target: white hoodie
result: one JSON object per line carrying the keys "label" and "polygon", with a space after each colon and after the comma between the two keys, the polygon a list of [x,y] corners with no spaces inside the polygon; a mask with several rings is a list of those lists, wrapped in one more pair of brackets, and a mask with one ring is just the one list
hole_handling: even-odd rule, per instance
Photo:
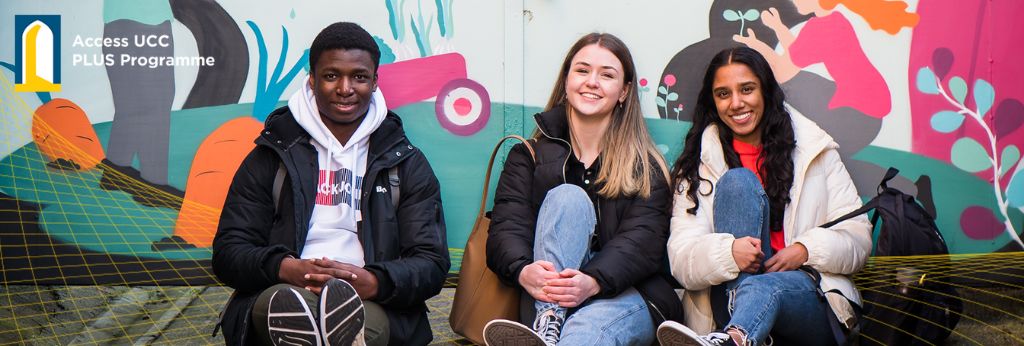
{"label": "white hoodie", "polygon": [[318,152],[319,174],[316,198],[304,247],[300,257],[304,259],[325,257],[361,267],[365,265],[363,248],[358,238],[357,222],[361,220],[360,201],[362,181],[366,171],[369,137],[380,125],[386,117],[387,109],[383,96],[379,90],[373,92],[368,112],[346,145],[342,145],[324,124],[320,116],[313,93],[307,80],[288,102],[288,106],[299,125],[311,135],[310,142]]}

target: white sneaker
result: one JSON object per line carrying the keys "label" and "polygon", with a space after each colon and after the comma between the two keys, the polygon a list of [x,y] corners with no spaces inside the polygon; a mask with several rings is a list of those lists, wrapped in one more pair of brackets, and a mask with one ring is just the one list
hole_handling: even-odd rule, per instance
{"label": "white sneaker", "polygon": [[546,343],[542,337],[532,329],[518,322],[502,319],[496,319],[487,323],[484,328],[483,333],[486,345],[491,346],[553,346]]}
{"label": "white sneaker", "polygon": [[657,331],[657,337],[661,345],[666,346],[718,346],[735,345],[730,335],[724,332],[716,331],[703,336],[698,334],[691,329],[679,323],[672,321],[666,321],[661,324]]}

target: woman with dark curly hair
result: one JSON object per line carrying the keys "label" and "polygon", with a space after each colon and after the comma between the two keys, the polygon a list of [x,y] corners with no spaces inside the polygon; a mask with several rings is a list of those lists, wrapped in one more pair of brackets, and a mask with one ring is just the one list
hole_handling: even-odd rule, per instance
{"label": "woman with dark curly hair", "polygon": [[[744,47],[724,49],[713,58],[704,76],[695,111],[693,125],[685,139],[685,146],[671,173],[675,195],[668,250],[673,276],[687,289],[683,301],[686,325],[668,321],[659,327],[658,336],[663,345],[754,345],[764,343],[770,335],[784,344],[828,345],[835,342],[829,322],[832,313],[848,326],[855,322],[851,301],[860,305],[860,297],[849,277],[863,267],[871,251],[870,225],[863,215],[824,229],[818,226],[862,206],[857,191],[836,150],[838,146],[831,137],[810,120],[785,110],[785,97],[767,61],[753,49]],[[830,294],[826,301],[819,299],[818,291],[838,290],[843,296]],[[820,272],[820,288],[811,272]]]}

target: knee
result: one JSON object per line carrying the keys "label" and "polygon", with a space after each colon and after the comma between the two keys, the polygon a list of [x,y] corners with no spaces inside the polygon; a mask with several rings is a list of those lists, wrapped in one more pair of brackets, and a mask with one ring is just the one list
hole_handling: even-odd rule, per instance
{"label": "knee", "polygon": [[279,292],[282,294],[290,292],[294,288],[298,287],[285,283],[279,283],[268,288],[261,292],[257,299],[258,302],[269,302],[271,297]]}
{"label": "knee", "polygon": [[778,286],[778,282],[779,278],[773,273],[765,273],[758,275],[752,275],[741,282],[737,287],[738,293],[753,292],[761,290],[766,290],[770,292],[776,291],[774,288]]}
{"label": "knee", "polygon": [[724,198],[755,201],[766,196],[761,184],[756,175],[750,170],[746,168],[735,168],[727,171],[718,182],[715,188],[715,200],[718,201]]}
{"label": "knee", "polygon": [[571,184],[561,184],[549,190],[546,195],[544,202],[546,204],[550,202],[560,204],[591,203],[588,195],[581,187]]}
{"label": "knee", "polygon": [[587,193],[581,187],[571,184],[563,184],[553,188],[548,191],[542,204],[542,208],[546,207],[558,214],[571,214],[586,215],[593,214],[593,205]]}
{"label": "knee", "polygon": [[366,346],[388,345],[390,334],[390,325],[385,310],[377,303],[369,301],[363,301],[365,317],[364,322],[364,338]]}

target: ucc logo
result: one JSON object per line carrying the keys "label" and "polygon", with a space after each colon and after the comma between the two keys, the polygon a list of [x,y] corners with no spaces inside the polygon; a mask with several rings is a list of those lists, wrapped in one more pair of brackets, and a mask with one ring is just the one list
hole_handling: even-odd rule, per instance
{"label": "ucc logo", "polygon": [[60,91],[60,15],[15,15],[15,92],[53,92]]}

